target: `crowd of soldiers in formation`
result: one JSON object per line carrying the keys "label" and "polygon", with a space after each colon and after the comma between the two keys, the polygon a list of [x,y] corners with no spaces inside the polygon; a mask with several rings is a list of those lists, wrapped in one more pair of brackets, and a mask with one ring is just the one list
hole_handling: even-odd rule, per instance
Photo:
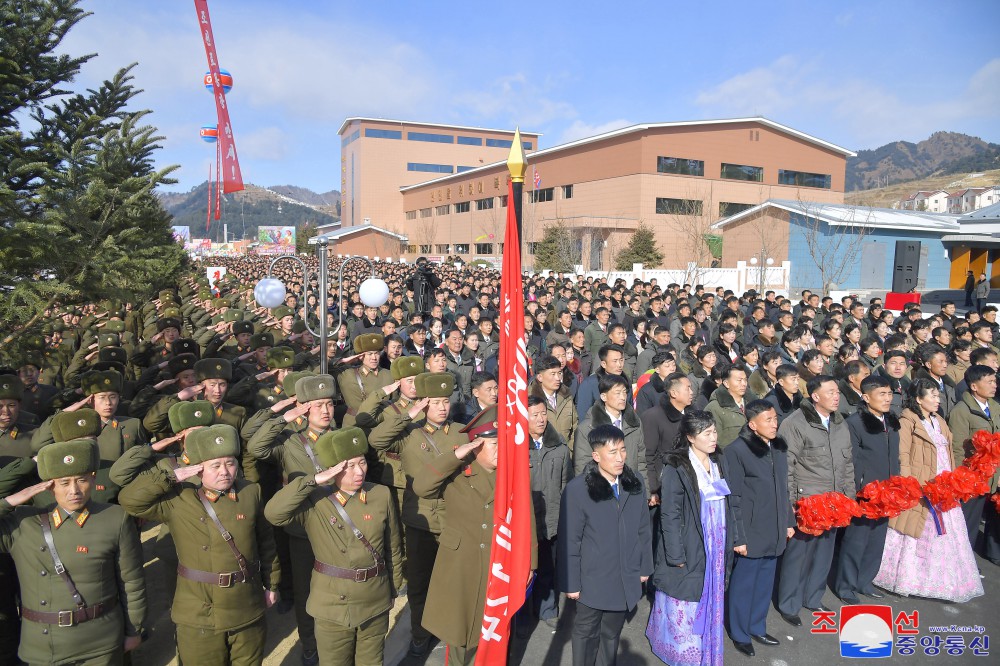
{"label": "crowd of soldiers in formation", "polygon": [[[139,531],[160,524],[154,551],[163,563],[179,659],[184,664],[262,663],[267,609],[295,613],[302,664],[382,664],[390,610],[399,597],[410,605],[410,654],[417,659],[442,641],[454,663],[472,663],[480,634],[491,533],[496,434],[499,272],[483,269],[375,264],[390,287],[390,301],[378,308],[362,305],[357,289],[368,270],[347,270],[345,284],[322,295],[315,278],[302,279],[285,263],[273,272],[289,286],[285,305],[268,310],[253,302],[253,286],[270,270],[267,258],[222,259],[227,273],[213,283],[194,273],[143,302],[98,302],[56,306],[20,336],[0,368],[0,590],[0,663],[118,664],[142,641],[148,614]],[[783,554],[779,611],[788,623],[800,624],[799,609],[818,608],[832,560],[832,540],[795,533],[794,499],[827,489],[855,493],[860,469],[899,473],[898,462],[865,460],[865,418],[893,419],[921,406],[930,382],[960,463],[971,431],[1000,429],[1000,405],[995,404],[998,326],[993,306],[958,317],[951,302],[928,318],[915,304],[898,317],[880,305],[804,292],[797,303],[781,296],[649,282],[532,274],[524,278],[525,338],[530,357],[529,418],[534,523],[532,596],[513,622],[521,639],[539,622],[556,629],[567,598],[575,600],[574,664],[614,659],[624,611],[634,608],[641,583],[660,609],[677,600],[708,604],[710,563],[691,561],[689,535],[679,527],[677,471],[700,461],[695,490],[728,476],[725,505],[736,510],[723,561],[748,608],[730,609],[725,625],[740,651],[753,654],[752,642],[776,644],[763,625],[778,557]],[[605,552],[600,567],[580,547],[588,503],[619,497],[640,497],[643,519],[626,529],[640,557]],[[842,547],[835,592],[847,603],[882,595],[873,585],[886,533],[884,524],[858,527],[857,548]],[[996,514],[984,501],[964,509],[973,546],[985,516],[984,555],[1000,562]],[[762,445],[780,460],[767,493],[744,478],[745,454]],[[684,646],[651,619],[648,632],[653,653],[669,664]],[[694,663],[722,663],[708,631]],[[333,334],[324,346],[313,334],[324,315]],[[827,438],[817,444],[802,423],[819,421]],[[609,566],[636,579],[596,581]],[[812,446],[842,457],[826,466]],[[615,546],[613,523],[597,537]],[[885,426],[887,448],[901,445]],[[697,443],[710,432],[712,447]]]}

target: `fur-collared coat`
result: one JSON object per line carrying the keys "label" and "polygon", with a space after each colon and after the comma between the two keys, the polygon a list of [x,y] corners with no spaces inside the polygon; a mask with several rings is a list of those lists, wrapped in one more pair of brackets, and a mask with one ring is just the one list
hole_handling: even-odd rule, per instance
{"label": "fur-collared coat", "polygon": [[597,463],[589,462],[581,474],[567,484],[561,503],[557,545],[556,587],[563,592],[580,592],[579,602],[592,608],[613,611],[624,611],[634,609],[642,595],[641,577],[653,575],[652,537],[646,493],[641,477],[626,465],[619,479],[620,486],[619,499],[615,500],[610,484],[600,472]]}
{"label": "fur-collared coat", "polygon": [[890,412],[885,415],[885,424],[862,404],[858,410],[845,420],[851,435],[855,481],[858,491],[871,481],[888,479],[890,476],[899,475],[900,468],[899,459],[899,437],[900,421]]}

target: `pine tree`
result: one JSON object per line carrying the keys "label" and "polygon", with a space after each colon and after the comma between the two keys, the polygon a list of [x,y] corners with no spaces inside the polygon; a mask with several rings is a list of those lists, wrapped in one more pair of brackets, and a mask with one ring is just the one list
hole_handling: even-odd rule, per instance
{"label": "pine tree", "polygon": [[574,266],[580,262],[580,247],[573,230],[559,220],[545,227],[542,240],[535,244],[534,267],[535,271],[546,270],[551,270],[555,272],[571,272],[575,270]]}
{"label": "pine tree", "polygon": [[647,268],[658,268],[664,260],[664,255],[657,245],[653,229],[641,223],[634,233],[627,246],[617,255],[615,263],[617,271],[630,271],[634,264],[641,263]]}
{"label": "pine tree", "polygon": [[131,64],[95,90],[70,95],[64,90],[91,56],[75,58],[54,53],[69,30],[86,16],[75,0],[0,0],[0,20],[4,37],[0,42],[0,297],[0,349],[16,348],[16,340],[36,327],[45,310],[59,303],[145,298],[176,279],[187,261],[181,247],[172,241],[169,216],[153,193],[155,186],[173,182],[167,175],[176,167],[155,171],[152,158],[162,139],[142,120],[150,112],[126,108],[139,92],[131,84]]}

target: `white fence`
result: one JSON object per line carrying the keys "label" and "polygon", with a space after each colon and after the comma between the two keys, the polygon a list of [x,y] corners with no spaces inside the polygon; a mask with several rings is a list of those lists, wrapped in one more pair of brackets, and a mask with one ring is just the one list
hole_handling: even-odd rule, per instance
{"label": "white fence", "polygon": [[[701,283],[708,290],[714,290],[717,286],[732,290],[737,294],[741,294],[750,289],[761,290],[771,289],[784,295],[789,295],[791,263],[786,261],[779,266],[768,266],[762,271],[760,266],[752,266],[748,262],[740,261],[735,268],[702,268],[691,264],[687,270],[679,269],[668,270],[646,269],[640,264],[635,264],[632,271],[596,271],[584,272],[579,265],[575,274],[597,279],[603,278],[612,283],[621,277],[629,286],[637,278],[647,282],[655,278],[662,288],[671,283],[696,285]],[[542,273],[548,275],[550,270]]]}

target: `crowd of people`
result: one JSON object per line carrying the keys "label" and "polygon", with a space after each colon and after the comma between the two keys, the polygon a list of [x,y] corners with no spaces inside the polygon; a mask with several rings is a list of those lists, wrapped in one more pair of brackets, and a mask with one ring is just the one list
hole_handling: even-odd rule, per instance
{"label": "crowd of people", "polygon": [[[262,664],[268,608],[295,616],[303,665],[382,664],[391,608],[402,598],[409,605],[410,656],[419,660],[438,642],[447,644],[449,663],[473,664],[480,634],[488,573],[497,459],[499,272],[485,268],[377,263],[391,296],[380,308],[363,305],[357,289],[370,269],[350,263],[342,286],[321,294],[312,257],[305,277],[291,261],[274,266],[288,290],[284,305],[267,310],[254,301],[253,286],[269,272],[268,257],[216,258],[226,275],[209,283],[202,268],[144,301],[61,304],[44,313],[0,369],[0,663],[121,664],[145,636],[148,614],[139,532],[159,525],[155,551],[162,564],[181,664]],[[962,602],[984,594],[974,552],[1000,565],[1000,517],[985,493],[943,513],[925,502],[891,519],[855,518],[847,528],[812,535],[797,528],[795,505],[800,498],[835,491],[852,497],[870,481],[903,475],[925,482],[963,462],[977,431],[999,432],[997,308],[985,304],[959,317],[950,301],[931,314],[911,303],[898,316],[880,303],[803,291],[797,301],[776,294],[574,276],[525,275],[523,317],[529,358],[528,418],[533,529],[530,598],[512,621],[519,640],[540,626],[570,625],[574,665],[615,664],[623,623],[644,597],[651,601],[646,634],[652,654],[671,666],[721,664],[727,636],[744,655],[779,645],[765,623],[773,596],[783,622],[802,627],[802,611],[821,611],[830,573],[833,593],[846,605],[895,593]],[[314,338],[320,316],[328,317],[329,341]]]}

